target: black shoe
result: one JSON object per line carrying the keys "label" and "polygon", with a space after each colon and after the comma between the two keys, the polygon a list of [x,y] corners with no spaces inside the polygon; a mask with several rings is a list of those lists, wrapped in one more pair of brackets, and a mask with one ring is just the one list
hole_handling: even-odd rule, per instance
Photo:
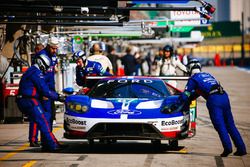
{"label": "black shoe", "polygon": [[39,145],[38,142],[30,142],[30,147],[40,147],[40,143]]}
{"label": "black shoe", "polygon": [[64,149],[68,147],[68,145],[66,144],[60,144],[59,147],[60,149]]}
{"label": "black shoe", "polygon": [[247,152],[245,151],[241,151],[237,150],[234,154],[236,156],[242,156],[247,154]]}
{"label": "black shoe", "polygon": [[41,151],[44,152],[50,152],[54,153],[59,152],[69,146],[67,145],[60,145],[54,149],[51,149],[47,147],[42,147]]}
{"label": "black shoe", "polygon": [[231,153],[232,153],[231,149],[230,151],[228,150],[224,150],[222,154],[219,155],[222,157],[226,157]]}

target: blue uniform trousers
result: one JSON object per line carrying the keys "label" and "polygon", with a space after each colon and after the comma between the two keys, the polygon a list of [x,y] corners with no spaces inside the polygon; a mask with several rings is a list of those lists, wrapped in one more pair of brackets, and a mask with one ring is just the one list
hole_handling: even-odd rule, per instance
{"label": "blue uniform trousers", "polygon": [[221,141],[224,148],[224,150],[231,151],[232,151],[232,144],[230,140],[230,136],[233,141],[234,145],[236,146],[237,150],[244,152],[246,151],[246,148],[242,138],[237,128],[236,127],[234,122],[229,99],[227,94],[226,92],[223,94],[216,94],[210,95],[207,99],[207,107],[209,111],[210,117],[214,127],[218,133]]}
{"label": "blue uniform trousers", "polygon": [[44,114],[44,110],[41,104],[37,99],[32,98],[20,98],[22,99],[17,99],[17,104],[20,110],[29,117],[29,119],[36,123],[38,128],[41,132],[41,133],[44,137],[45,142],[46,140],[46,145],[49,150],[53,150],[60,146],[59,145],[59,144],[52,132],[50,131],[50,127],[48,122]]}
{"label": "blue uniform trousers", "polygon": [[38,142],[38,129],[37,125],[33,120],[29,120],[29,142]]}
{"label": "blue uniform trousers", "polygon": [[[52,131],[52,127],[51,116],[52,112],[51,107],[51,100],[43,100],[42,103],[42,105],[44,109],[45,110],[44,115],[49,125],[51,131]],[[29,142],[38,142],[38,129],[37,125],[34,121],[30,120],[29,131]],[[44,142],[43,135],[41,135],[41,138],[42,146]]]}
{"label": "blue uniform trousers", "polygon": [[[42,101],[41,103],[45,111],[44,114],[49,126],[51,133],[52,131],[52,124],[51,119],[52,111],[51,100],[49,99],[47,100],[42,100]],[[46,144],[46,140],[44,135],[41,135],[41,145],[44,147],[48,147]]]}

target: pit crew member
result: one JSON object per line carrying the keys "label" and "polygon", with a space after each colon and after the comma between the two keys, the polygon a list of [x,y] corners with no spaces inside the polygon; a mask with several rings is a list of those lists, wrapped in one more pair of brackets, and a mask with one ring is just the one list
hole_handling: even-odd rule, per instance
{"label": "pit crew member", "polygon": [[73,61],[75,61],[77,65],[76,68],[76,82],[78,86],[87,86],[86,83],[85,77],[88,75],[99,75],[108,76],[112,76],[112,74],[103,69],[100,63],[88,60],[87,59],[87,58],[84,51],[81,50],[76,52],[73,55]]}
{"label": "pit crew member", "polygon": [[[36,54],[35,57],[36,58],[40,56],[38,55],[45,55],[50,58],[51,64],[48,70],[44,75],[46,84],[47,84],[50,90],[55,91],[55,72],[57,71],[57,67],[56,66],[58,62],[56,55],[56,54],[58,47],[59,42],[57,38],[55,37],[51,37],[48,42],[47,46]],[[54,105],[54,101],[48,98],[44,97],[43,96],[43,100],[41,102],[43,107],[45,111],[44,115],[47,120],[52,132],[52,123],[54,119],[55,121],[55,112],[53,107]],[[37,125],[31,121],[30,124],[29,136],[30,146],[33,147],[40,147],[40,146],[37,141],[38,141],[38,132]],[[41,143],[43,146],[43,136],[41,136]]]}
{"label": "pit crew member", "polygon": [[242,156],[247,154],[246,147],[242,138],[238,130],[235,125],[233,117],[231,110],[230,101],[228,95],[217,80],[210,74],[205,72],[201,72],[201,66],[198,60],[193,59],[188,64],[188,70],[191,77],[188,81],[184,91],[181,95],[178,101],[174,106],[173,109],[177,107],[177,106],[181,106],[187,102],[189,102],[194,99],[201,95],[202,97],[206,99],[206,103],[212,123],[215,129],[218,133],[223,146],[224,150],[220,155],[222,157],[227,157],[232,151],[232,144],[230,140],[230,136],[233,141],[234,145],[236,146],[237,150],[234,154],[236,156]]}
{"label": "pit crew member", "polygon": [[45,117],[45,111],[42,105],[41,100],[42,96],[53,99],[51,100],[65,101],[65,97],[49,89],[48,85],[45,83],[45,79],[44,75],[50,66],[51,62],[48,56],[42,54],[36,58],[36,63],[29,68],[23,75],[19,85],[18,95],[16,101],[19,108],[21,112],[27,115],[30,120],[36,123],[44,138],[44,144],[42,149],[48,151],[53,151],[59,149],[60,145],[55,137],[52,133],[48,121]]}

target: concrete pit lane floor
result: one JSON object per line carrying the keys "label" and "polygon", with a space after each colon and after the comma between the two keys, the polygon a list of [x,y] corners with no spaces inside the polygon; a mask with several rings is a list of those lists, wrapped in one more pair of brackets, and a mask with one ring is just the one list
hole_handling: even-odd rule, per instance
{"label": "concrete pit lane floor", "polygon": [[[153,145],[148,141],[118,141],[112,144],[106,144],[97,142],[91,147],[86,140],[68,140],[63,137],[63,113],[57,113],[57,124],[54,128],[54,133],[59,141],[69,146],[57,153],[51,153],[41,152],[41,148],[30,148],[28,142],[28,123],[16,124],[0,124],[0,167],[21,167],[42,166],[50,167],[55,166],[78,167],[79,166],[88,167],[166,167],[250,167],[250,154],[240,157],[234,156],[231,154],[225,158],[218,156],[223,150],[217,133],[214,129],[209,118],[208,112],[205,105],[205,100],[199,97],[198,102],[197,132],[194,138],[179,141],[179,148],[174,150],[168,147],[168,142],[163,140],[162,145],[158,146]],[[247,147],[247,151],[250,152],[250,109],[250,72],[242,71],[235,67],[207,67],[202,70],[209,72],[215,76],[221,83],[230,96],[231,104],[235,122],[244,140]],[[179,83],[180,88],[186,83]]]}

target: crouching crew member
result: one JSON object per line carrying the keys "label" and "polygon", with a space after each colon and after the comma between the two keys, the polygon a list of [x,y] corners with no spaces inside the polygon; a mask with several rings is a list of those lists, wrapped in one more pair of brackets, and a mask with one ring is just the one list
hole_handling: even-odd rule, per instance
{"label": "crouching crew member", "polygon": [[48,86],[45,81],[44,75],[50,66],[51,63],[50,58],[45,55],[41,55],[37,57],[36,63],[29,68],[23,75],[20,82],[19,87],[17,98],[16,100],[18,107],[22,113],[26,114],[30,120],[36,123],[41,133],[44,137],[46,143],[42,149],[46,151],[52,151],[60,149],[61,147],[54,135],[52,133],[50,129],[49,123],[46,119],[44,115],[45,110],[42,105],[41,102],[42,97],[50,98],[53,100],[57,100],[63,102],[65,101],[65,97],[62,95],[60,95],[54,91],[49,90]]}

